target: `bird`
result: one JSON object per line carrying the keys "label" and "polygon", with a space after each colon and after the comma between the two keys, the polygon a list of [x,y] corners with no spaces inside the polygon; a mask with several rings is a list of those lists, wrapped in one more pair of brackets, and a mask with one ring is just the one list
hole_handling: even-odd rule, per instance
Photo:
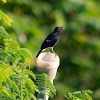
{"label": "bird", "polygon": [[49,53],[51,51],[49,50],[50,48],[53,54],[54,52],[55,56],[56,54],[53,50],[53,49],[59,41],[62,30],[64,29],[66,29],[60,26],[56,27],[55,27],[54,31],[46,37],[46,38],[42,44],[40,50],[37,55],[36,57],[38,57],[41,52],[46,49],[48,49]]}

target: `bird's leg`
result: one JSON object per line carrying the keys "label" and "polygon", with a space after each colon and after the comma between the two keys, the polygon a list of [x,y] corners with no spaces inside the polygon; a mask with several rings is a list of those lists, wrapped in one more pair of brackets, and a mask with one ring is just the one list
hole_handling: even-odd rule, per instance
{"label": "bird's leg", "polygon": [[51,47],[51,51],[56,55],[54,56],[58,55],[53,51],[53,47]]}
{"label": "bird's leg", "polygon": [[47,49],[49,52],[50,54],[50,51],[48,47]]}

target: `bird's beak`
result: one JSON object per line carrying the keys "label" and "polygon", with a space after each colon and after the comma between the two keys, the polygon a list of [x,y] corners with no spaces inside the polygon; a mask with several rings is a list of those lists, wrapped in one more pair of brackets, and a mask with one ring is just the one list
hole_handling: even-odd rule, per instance
{"label": "bird's beak", "polygon": [[63,29],[65,29],[64,27]]}

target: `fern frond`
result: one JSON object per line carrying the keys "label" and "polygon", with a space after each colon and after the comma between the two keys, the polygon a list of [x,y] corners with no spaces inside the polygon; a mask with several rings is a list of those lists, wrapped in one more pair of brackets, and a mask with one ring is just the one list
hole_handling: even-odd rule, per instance
{"label": "fern frond", "polygon": [[0,82],[6,81],[6,79],[8,79],[13,73],[12,67],[9,66],[9,65],[2,61],[0,61]]}
{"label": "fern frond", "polygon": [[6,94],[11,98],[12,98],[8,91],[6,89],[2,89],[2,91]]}
{"label": "fern frond", "polygon": [[33,90],[37,90],[37,87],[34,83],[30,78],[27,78],[25,82],[25,85],[29,93],[34,94],[35,94],[35,91]]}
{"label": "fern frond", "polygon": [[[15,81],[15,80],[10,77],[9,79],[8,77],[6,84],[9,84],[9,86],[12,90],[13,87],[13,90],[16,90],[14,91],[19,92],[19,89]],[[10,89],[9,88],[9,90],[10,90]]]}
{"label": "fern frond", "polygon": [[9,35],[6,31],[1,25],[0,28],[0,38],[4,37],[2,38],[8,38],[9,36]]}
{"label": "fern frond", "polygon": [[12,79],[12,76],[8,78],[6,82],[6,87],[9,93],[13,99],[14,100],[16,100],[17,95],[18,97],[19,92],[19,88],[17,84],[19,83],[16,83],[14,79]]}
{"label": "fern frond", "polygon": [[37,100],[37,98],[33,95],[31,93],[31,97],[33,100]]}
{"label": "fern frond", "polygon": [[[31,62],[32,56],[32,52],[29,50],[25,48],[20,48],[19,50],[15,50],[12,52],[12,56],[17,59],[21,59],[20,60],[18,63],[18,65],[19,65],[25,68],[27,65],[27,61],[26,63],[27,59],[29,59],[31,64],[32,60]],[[22,63],[23,63],[23,64],[22,65]],[[29,66],[30,66],[30,65],[29,64]]]}
{"label": "fern frond", "polygon": [[31,71],[27,69],[24,70],[25,74],[27,74],[31,76],[32,76],[32,79],[33,77],[36,81],[36,75]]}
{"label": "fern frond", "polygon": [[36,88],[38,88],[30,78],[26,77],[26,78],[21,80],[21,89],[20,96],[21,100],[23,100],[23,98],[27,98],[27,100],[31,100],[33,98],[35,100],[36,100],[36,97],[34,95],[36,90],[38,93],[38,89]]}
{"label": "fern frond", "polygon": [[15,67],[15,65],[19,65],[25,68],[25,67],[27,64],[27,62],[30,67],[30,65],[32,61],[31,62],[32,56],[32,52],[29,50],[25,48],[20,48],[19,44],[15,41],[11,39],[4,39],[5,43],[4,42],[5,46],[6,49],[4,50],[8,50],[5,52],[8,52],[9,55],[7,55],[8,57],[8,62],[10,57],[10,61]]}
{"label": "fern frond", "polygon": [[20,47],[18,43],[16,43],[18,42],[11,39],[4,39],[5,42],[4,43],[7,51],[12,51],[13,50],[20,49]]}
{"label": "fern frond", "polygon": [[4,52],[2,48],[0,48],[0,60],[3,60],[4,56]]}
{"label": "fern frond", "polygon": [[24,64],[20,62],[18,62],[17,65],[22,67],[25,68],[25,64]]}
{"label": "fern frond", "polygon": [[18,49],[11,51],[13,56],[16,58],[20,58],[24,59],[25,64],[26,63],[26,59],[32,59],[32,52],[29,50],[25,48],[22,48]]}
{"label": "fern frond", "polygon": [[[27,63],[29,66],[30,67],[32,56],[32,52],[29,50],[25,48],[20,48],[19,43],[18,45],[17,41],[11,40],[13,39],[4,39],[4,44],[5,46],[1,48],[0,49],[0,56],[1,54],[0,59],[0,89],[4,89],[5,87],[5,90],[1,91],[0,92],[0,98],[7,100],[12,100],[10,99],[17,100],[29,100],[33,99],[36,100],[36,98],[34,94],[36,93],[34,92],[39,92],[38,88],[35,84],[34,81],[32,81],[31,77],[35,79],[36,80],[35,74],[31,71],[28,69],[26,69]],[[3,38],[7,37],[8,38],[8,33],[3,29],[4,28],[0,26],[0,37],[5,37]],[[23,67],[20,67],[21,66]]]}
{"label": "fern frond", "polygon": [[[0,10],[0,20],[2,18],[6,24],[7,23],[10,27],[12,25],[10,24],[14,21],[13,20],[9,18],[9,17]],[[4,1],[6,0],[2,0]]]}
{"label": "fern frond", "polygon": [[6,0],[0,0],[4,2],[2,3],[6,3]]}
{"label": "fern frond", "polygon": [[43,91],[40,91],[41,93],[46,92],[44,93],[45,95],[47,91],[49,96],[51,99],[55,96],[53,95],[56,95],[56,90],[54,86],[51,82],[47,74],[43,73],[44,74],[38,74],[37,77],[37,83],[41,85],[41,89],[42,87]]}
{"label": "fern frond", "polygon": [[24,58],[28,58],[31,59],[32,57],[32,52],[29,50],[25,48],[21,48],[20,50],[17,50],[17,53]]}
{"label": "fern frond", "polygon": [[84,90],[80,91],[77,91],[72,93],[68,93],[68,95],[65,95],[66,99],[69,100],[86,100],[84,99],[88,100],[92,100],[92,97],[87,93],[94,93],[92,91],[88,90],[82,91]]}

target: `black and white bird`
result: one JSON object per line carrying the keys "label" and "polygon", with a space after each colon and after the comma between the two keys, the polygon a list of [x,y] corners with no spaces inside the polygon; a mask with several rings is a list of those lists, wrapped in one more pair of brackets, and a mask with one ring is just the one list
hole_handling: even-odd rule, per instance
{"label": "black and white bird", "polygon": [[47,50],[51,49],[51,51],[55,54],[56,54],[53,50],[53,48],[58,42],[60,38],[60,35],[62,31],[64,28],[62,27],[56,27],[53,32],[49,35],[48,35],[44,41],[41,46],[41,48],[36,57],[38,57],[41,52],[45,49],[49,49]]}

